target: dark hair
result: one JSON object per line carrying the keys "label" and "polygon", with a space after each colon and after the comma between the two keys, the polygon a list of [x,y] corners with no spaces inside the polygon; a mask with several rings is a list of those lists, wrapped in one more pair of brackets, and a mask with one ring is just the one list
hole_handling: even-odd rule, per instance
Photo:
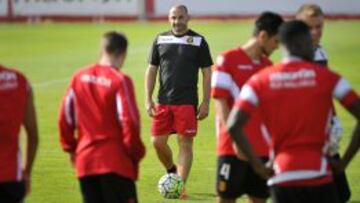
{"label": "dark hair", "polygon": [[306,60],[312,61],[313,59],[314,52],[312,38],[311,36],[309,27],[302,21],[298,20],[293,20],[291,21],[286,22],[280,27],[279,32],[280,43],[287,49],[287,51],[293,56],[294,56],[302,58]]}
{"label": "dark hair", "polygon": [[124,34],[114,31],[108,31],[110,32],[106,32],[103,36],[103,49],[109,54],[120,55],[125,53],[127,49],[128,43],[126,36]]}
{"label": "dark hair", "polygon": [[255,26],[253,33],[253,37],[254,36],[258,35],[261,31],[265,31],[268,35],[270,37],[271,37],[277,34],[279,28],[284,21],[282,17],[279,14],[266,11],[268,12],[264,12],[256,19]]}

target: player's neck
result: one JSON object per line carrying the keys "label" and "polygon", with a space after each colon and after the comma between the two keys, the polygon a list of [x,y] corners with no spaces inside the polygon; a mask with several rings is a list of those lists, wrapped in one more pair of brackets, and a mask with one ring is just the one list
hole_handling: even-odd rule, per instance
{"label": "player's neck", "polygon": [[256,40],[252,38],[246,43],[242,46],[242,48],[245,52],[253,61],[257,61],[261,60],[262,55],[263,55],[262,51]]}
{"label": "player's neck", "polygon": [[116,61],[118,60],[116,60],[111,57],[104,55],[103,55],[98,62],[99,65],[105,66],[109,66],[114,68],[118,70],[120,69],[119,67],[119,63]]}
{"label": "player's neck", "polygon": [[187,28],[182,31],[180,31],[178,32],[173,29],[171,29],[172,34],[176,36],[181,36],[187,33],[189,29]]}

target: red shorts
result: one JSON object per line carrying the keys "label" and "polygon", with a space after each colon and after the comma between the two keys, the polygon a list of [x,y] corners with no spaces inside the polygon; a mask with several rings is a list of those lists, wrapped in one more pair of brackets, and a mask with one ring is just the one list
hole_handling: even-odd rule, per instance
{"label": "red shorts", "polygon": [[194,105],[170,105],[158,104],[156,107],[156,113],[152,120],[152,124],[151,131],[153,136],[168,135],[175,133],[185,136],[194,137],[197,132],[197,127],[196,110]]}

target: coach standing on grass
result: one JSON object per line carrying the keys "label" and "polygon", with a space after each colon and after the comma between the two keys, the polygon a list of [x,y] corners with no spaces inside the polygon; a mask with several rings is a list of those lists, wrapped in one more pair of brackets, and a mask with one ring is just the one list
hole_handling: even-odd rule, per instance
{"label": "coach standing on grass", "polygon": [[[145,153],[145,149],[140,137],[140,117],[135,98],[133,84],[130,78],[120,71],[125,60],[127,48],[127,41],[124,35],[116,32],[109,32],[104,34],[102,41],[102,54],[98,63],[78,71],[73,77],[62,103],[59,120],[60,141],[63,149],[70,154],[71,160],[75,166],[79,179],[84,203],[118,203],[137,202],[136,188],[134,181],[138,178],[139,163]],[[77,137],[73,134],[77,131]]]}
{"label": "coach standing on grass", "polygon": [[[171,25],[171,30],[160,34],[155,39],[150,53],[149,62],[149,66],[146,71],[145,80],[145,87],[146,99],[145,103],[148,114],[153,118],[152,123],[152,141],[158,157],[168,173],[174,173],[178,172],[185,182],[188,177],[191,168],[193,157],[193,139],[197,132],[197,120],[201,120],[207,117],[209,110],[210,88],[212,57],[211,57],[208,45],[204,37],[193,31],[188,28],[189,15],[188,10],[184,5],[179,5],[171,8],[169,14],[169,21]],[[168,137],[173,133],[178,134],[179,154],[178,165],[174,164],[171,150],[168,144]],[[198,95],[197,88],[199,67],[201,69],[203,80],[203,98],[198,108]],[[160,69],[160,86],[158,96],[158,105],[154,104],[152,97],[158,70]]]}
{"label": "coach standing on grass", "polygon": [[[26,194],[30,193],[31,174],[33,163],[35,159],[38,143],[38,132],[36,114],[33,99],[33,95],[31,87],[29,83],[21,73],[13,69],[6,68],[0,65],[0,202],[9,203],[15,203],[22,202]],[[24,126],[26,135],[25,167],[23,169],[20,145],[20,130],[21,126]]]}
{"label": "coach standing on grass", "polygon": [[273,156],[273,166],[274,174],[268,181],[274,203],[317,203],[321,202],[336,203],[340,202],[330,169],[330,162],[327,156],[332,107],[332,99],[336,98],[356,119],[357,123],[349,145],[342,159],[332,163],[335,172],[340,172],[346,168],[359,149],[360,143],[360,98],[343,77],[313,62],[313,49],[312,40],[308,26],[300,21],[291,21],[283,24],[279,32],[281,45],[284,51],[284,58],[282,63],[270,67],[254,75],[244,86],[230,114],[228,122],[228,129],[238,148],[244,152],[256,171],[266,177],[270,177],[270,172],[256,156],[248,142],[243,129],[255,109],[260,110],[264,123],[267,128],[267,136],[271,141],[270,149]]}
{"label": "coach standing on grass", "polygon": [[[313,4],[303,4],[299,9],[296,14],[296,19],[305,22],[309,26],[315,52],[314,55],[314,62],[323,65],[326,69],[328,66],[328,60],[327,55],[324,49],[320,44],[322,36],[324,24],[324,14],[320,6]],[[333,115],[331,125],[332,127],[329,133],[332,137],[332,141],[335,143],[330,151],[330,155],[335,159],[339,159],[340,155],[338,151],[339,146],[338,146],[341,139],[343,130],[339,119],[336,115],[335,107],[333,104]],[[334,174],[334,180],[341,202],[343,203],[347,202],[350,198],[351,194],[350,188],[345,172],[343,172],[338,174]]]}

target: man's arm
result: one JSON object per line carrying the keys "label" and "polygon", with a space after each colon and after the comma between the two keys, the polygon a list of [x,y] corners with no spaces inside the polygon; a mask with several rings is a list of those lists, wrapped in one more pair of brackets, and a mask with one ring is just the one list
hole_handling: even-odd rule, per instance
{"label": "man's arm", "polygon": [[155,106],[152,97],[155,86],[158,68],[158,66],[153,65],[149,64],[145,74],[145,107],[147,112],[150,117],[153,117],[155,114]]}
{"label": "man's arm", "polygon": [[357,122],[357,123],[354,130],[353,131],[351,140],[340,163],[340,170],[346,168],[352,159],[356,154],[358,151],[360,147],[360,99],[357,99],[357,100],[354,104],[347,108],[352,115],[356,118]]}
{"label": "man's arm", "polygon": [[36,113],[33,98],[33,93],[31,89],[29,89],[28,94],[25,113],[23,124],[24,125],[27,137],[26,152],[26,159],[24,171],[23,170],[24,179],[26,186],[26,192],[28,193],[30,190],[30,178],[33,165],[35,159],[38,146],[38,139],[39,141],[38,134],[37,120]]}
{"label": "man's arm", "polygon": [[76,123],[75,116],[75,106],[74,102],[75,94],[74,92],[70,87],[63,99],[60,109],[58,123],[59,132],[60,138],[60,142],[63,150],[71,154],[71,161],[73,161],[73,156],[75,152],[77,144],[77,141],[74,134],[75,130]]}
{"label": "man's arm", "polygon": [[252,149],[252,148],[243,130],[244,127],[249,118],[248,114],[246,112],[233,108],[230,113],[229,118],[227,122],[227,127],[228,131],[232,138],[235,143],[236,147],[238,151],[242,151],[248,159],[248,160],[251,164],[256,172],[264,178],[266,179],[270,177],[271,175],[271,170],[266,168],[264,164],[262,162],[256,155]]}
{"label": "man's arm", "polygon": [[135,97],[133,85],[132,81],[126,77],[122,83],[121,87],[116,96],[116,103],[119,121],[121,126],[123,138],[123,142],[127,152],[135,164],[138,164],[140,160],[144,157],[145,153],[145,148],[143,143],[141,139],[140,132],[141,127],[140,124],[140,114],[137,106],[137,102]]}
{"label": "man's arm", "polygon": [[198,112],[197,118],[198,120],[202,120],[208,116],[209,112],[210,93],[211,87],[211,67],[206,67],[201,69],[202,70],[203,80],[203,98],[202,102],[199,107]]}

